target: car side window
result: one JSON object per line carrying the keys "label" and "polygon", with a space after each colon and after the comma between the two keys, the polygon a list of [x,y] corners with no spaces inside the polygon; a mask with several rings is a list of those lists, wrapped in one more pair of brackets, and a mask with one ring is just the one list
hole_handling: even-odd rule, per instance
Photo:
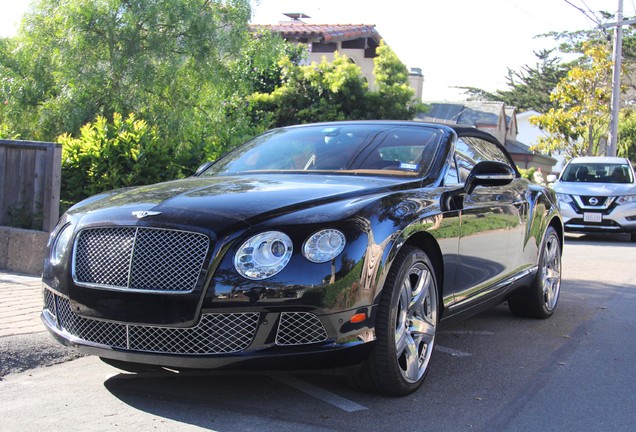
{"label": "car side window", "polygon": [[457,165],[456,163],[454,155],[450,160],[449,167],[444,179],[444,184],[447,185],[455,185],[460,183],[457,171]]}
{"label": "car side window", "polygon": [[460,183],[465,183],[466,180],[469,174],[475,166],[476,162],[475,160],[459,151],[457,151],[456,156],[458,174]]}
{"label": "car side window", "polygon": [[457,146],[457,151],[466,155],[476,162],[487,161],[495,161],[504,163],[510,166],[510,162],[503,151],[494,144],[481,138],[464,136],[458,139],[456,146]]}

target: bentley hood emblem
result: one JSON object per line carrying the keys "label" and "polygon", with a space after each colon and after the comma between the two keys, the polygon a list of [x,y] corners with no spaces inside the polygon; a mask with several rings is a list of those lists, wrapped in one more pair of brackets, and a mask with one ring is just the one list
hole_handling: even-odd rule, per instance
{"label": "bentley hood emblem", "polygon": [[161,214],[161,212],[151,211],[133,211],[132,214],[133,215],[137,217],[139,219],[144,218],[148,216],[153,216]]}

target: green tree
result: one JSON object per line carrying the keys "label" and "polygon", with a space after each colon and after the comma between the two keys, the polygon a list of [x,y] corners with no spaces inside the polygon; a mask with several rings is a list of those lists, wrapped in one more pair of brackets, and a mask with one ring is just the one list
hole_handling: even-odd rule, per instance
{"label": "green tree", "polygon": [[423,105],[414,101],[414,93],[408,83],[408,71],[391,49],[382,43],[378,49],[374,71],[377,90],[370,91],[359,67],[352,62],[347,57],[336,52],[334,60],[329,63],[325,58],[320,64],[298,65],[287,59],[281,61],[281,85],[271,92],[267,93],[262,92],[253,94],[250,99],[253,118],[258,122],[265,122],[273,126],[281,126],[319,121],[373,119],[412,119],[418,109],[422,109]]}
{"label": "green tree", "polygon": [[377,49],[377,56],[374,60],[374,74],[377,91],[368,93],[368,102],[369,118],[392,119],[412,119],[417,111],[424,111],[425,107],[419,102],[414,99],[414,93],[409,84],[409,71],[390,47],[382,41]]}
{"label": "green tree", "polygon": [[636,112],[631,109],[626,109],[621,112],[621,115],[619,120],[618,143],[617,155],[621,157],[626,157],[636,162]]}
{"label": "green tree", "polygon": [[605,45],[596,44],[584,46],[585,61],[570,70],[567,75],[557,86],[551,96],[551,100],[556,106],[543,115],[531,118],[531,122],[545,131],[548,135],[539,139],[536,147],[539,151],[549,154],[558,151],[565,153],[569,157],[574,157],[586,155],[599,155],[602,149],[598,148],[600,141],[607,135],[609,118],[609,103],[611,95],[611,62],[608,49]]}
{"label": "green tree", "polygon": [[0,69],[3,95],[10,105],[0,113],[4,128],[27,139],[53,140],[62,133],[77,134],[83,125],[101,116],[111,118],[115,112],[133,112],[160,128],[165,145],[178,147],[175,156],[186,171],[206,155],[217,155],[254,134],[254,127],[244,105],[235,101],[255,90],[249,76],[237,65],[243,60],[241,56],[252,55],[256,66],[267,70],[267,64],[275,63],[281,51],[282,40],[271,37],[259,39],[259,45],[249,52],[245,49],[255,42],[247,24],[251,14],[248,0],[36,0],[24,19],[17,38],[0,43]]}
{"label": "green tree", "polygon": [[281,126],[318,121],[357,119],[365,118],[365,94],[367,90],[367,84],[361,76],[360,69],[347,58],[336,53],[334,61],[328,62],[325,58],[320,64],[314,63],[307,65],[295,65],[288,59],[283,59],[280,64],[282,72],[282,84],[270,93],[256,93],[250,97],[255,116],[259,119],[270,122],[271,126]]}
{"label": "green tree", "polygon": [[57,139],[63,145],[61,199],[64,209],[90,195],[118,188],[155,183],[175,178],[180,168],[174,164],[174,155],[168,146],[162,145],[157,127],[153,127],[131,113],[126,119],[116,112],[111,123],[104,117],[98,116],[96,120],[83,126],[76,138],[66,133]]}
{"label": "green tree", "polygon": [[560,59],[554,56],[554,50],[543,50],[535,54],[537,61],[534,66],[525,65],[518,72],[509,68],[506,80],[507,89],[490,92],[475,87],[460,87],[473,99],[480,100],[499,101],[523,111],[532,110],[542,113],[548,112],[554,105],[550,98],[551,93],[557,85],[566,75],[570,65],[560,63]]}

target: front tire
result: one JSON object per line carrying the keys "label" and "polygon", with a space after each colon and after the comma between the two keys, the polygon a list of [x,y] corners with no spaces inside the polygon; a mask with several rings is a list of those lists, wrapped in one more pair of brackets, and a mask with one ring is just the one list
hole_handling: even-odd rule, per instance
{"label": "front tire", "polygon": [[438,321],[438,288],[432,264],[426,253],[412,246],[404,246],[397,255],[388,276],[382,292],[376,319],[376,340],[372,350],[354,381],[359,387],[392,396],[404,396],[418,390],[425,378],[433,351]]}
{"label": "front tire", "polygon": [[548,227],[545,234],[540,254],[537,273],[532,285],[528,288],[512,294],[508,299],[508,304],[512,313],[517,316],[542,319],[552,316],[556,308],[560,292],[561,278],[561,243],[558,235],[556,231],[553,227]]}

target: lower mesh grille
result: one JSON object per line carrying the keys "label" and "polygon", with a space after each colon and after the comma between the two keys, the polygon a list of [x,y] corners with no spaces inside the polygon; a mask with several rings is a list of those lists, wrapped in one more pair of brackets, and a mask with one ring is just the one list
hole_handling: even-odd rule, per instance
{"label": "lower mesh grille", "polygon": [[[69,300],[60,296],[54,296],[57,300],[57,314],[60,327],[71,335],[88,342],[109,346],[115,348],[146,352],[170,354],[223,354],[244,351],[251,343],[258,325],[259,313],[203,314],[197,326],[189,328],[170,328],[154,326],[120,324],[82,317],[72,312]],[[47,294],[45,294],[45,307],[52,308],[46,302]]]}
{"label": "lower mesh grille", "polygon": [[45,288],[43,293],[44,305],[44,309],[48,310],[53,316],[57,316],[57,313],[55,305],[55,296],[50,290],[46,289]]}
{"label": "lower mesh grille", "polygon": [[276,345],[301,345],[322,342],[327,339],[327,335],[325,329],[320,320],[317,316],[311,313],[303,312],[283,312],[281,315],[276,340]]}

